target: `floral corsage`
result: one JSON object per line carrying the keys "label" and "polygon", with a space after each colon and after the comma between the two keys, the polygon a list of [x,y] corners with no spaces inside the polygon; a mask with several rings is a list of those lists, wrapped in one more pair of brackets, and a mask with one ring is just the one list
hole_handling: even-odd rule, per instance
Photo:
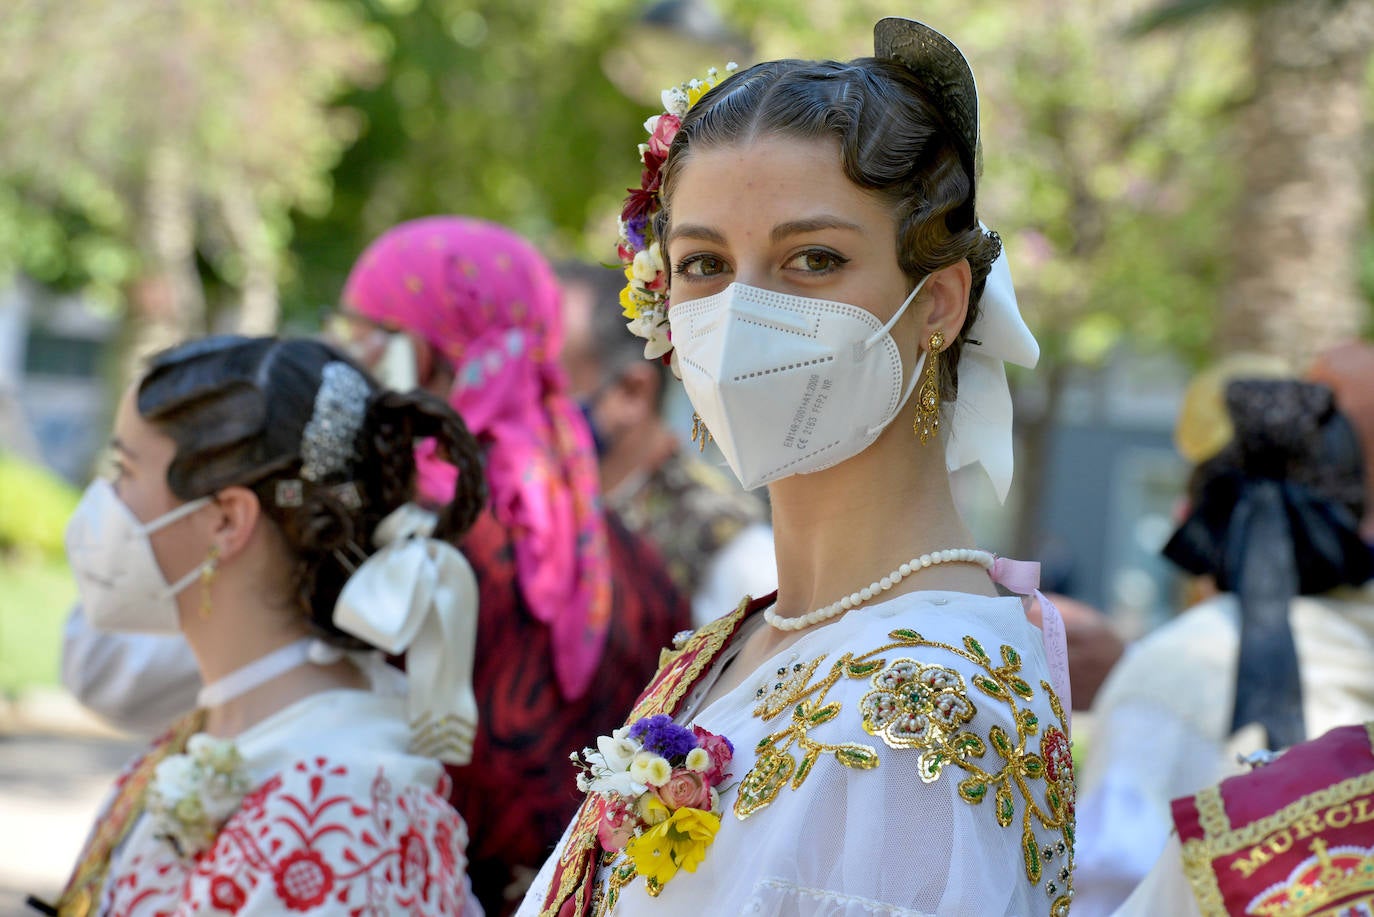
{"label": "floral corsage", "polygon": [[[629,190],[620,218],[617,250],[627,282],[621,294],[620,302],[630,332],[645,340],[645,358],[650,359],[669,359],[672,350],[668,318],[668,277],[661,245],[654,228],[654,217],[661,208],[661,170],[672,142],[688,110],[723,77],[712,67],[704,80],[694,79],[664,91],[662,97],[665,112],[647,119],[645,126],[649,140],[638,147],[642,166],[640,188]],[[727,76],[738,68],[733,62],[726,66]]]}
{"label": "floral corsage", "polygon": [[578,789],[595,795],[598,808],[598,839],[603,849],[614,854],[623,851],[646,882],[647,893],[656,897],[679,870],[696,871],[720,826],[721,809],[719,786],[730,777],[728,770],[735,749],[727,739],[697,727],[690,729],[675,724],[666,714],[642,719],[597,740],[597,747],[571,756],[584,770],[578,777]]}
{"label": "floral corsage", "polygon": [[186,754],[169,755],[157,765],[149,791],[147,809],[155,824],[157,836],[169,842],[180,858],[196,858],[211,848],[222,826],[239,807],[251,786],[239,752],[234,742],[199,733],[189,738]]}

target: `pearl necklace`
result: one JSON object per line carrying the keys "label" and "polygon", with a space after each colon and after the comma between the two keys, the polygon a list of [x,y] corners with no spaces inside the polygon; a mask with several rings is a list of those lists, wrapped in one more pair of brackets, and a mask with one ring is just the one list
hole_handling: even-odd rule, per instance
{"label": "pearl necklace", "polygon": [[921,555],[902,565],[890,573],[860,590],[852,593],[831,604],[795,618],[785,618],[778,615],[772,606],[764,611],[764,618],[770,626],[783,631],[799,631],[838,616],[860,605],[889,590],[908,576],[925,568],[946,563],[973,563],[990,570],[995,560],[993,553],[975,549],[949,549]]}

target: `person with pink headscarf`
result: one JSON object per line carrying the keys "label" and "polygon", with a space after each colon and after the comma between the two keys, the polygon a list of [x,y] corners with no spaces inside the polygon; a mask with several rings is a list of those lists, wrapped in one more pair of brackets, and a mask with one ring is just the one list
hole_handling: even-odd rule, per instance
{"label": "person with pink headscarf", "polygon": [[[575,403],[568,396],[559,357],[562,340],[559,290],[549,265],[530,243],[506,228],[474,219],[434,216],[393,227],[366,250],[346,282],[341,318],[356,352],[393,386],[422,386],[447,398],[483,446],[491,506],[461,545],[478,575],[482,595],[474,685],[482,713],[471,765],[453,769],[453,802],[470,827],[469,871],[475,891],[490,915],[512,911],[523,867],[538,868],[578,803],[560,762],[592,736],[618,726],[674,634],[688,625],[688,603],[673,587],[657,553],[602,511],[592,437]],[[423,447],[417,452],[420,496],[438,504],[453,492],[456,471]]]}

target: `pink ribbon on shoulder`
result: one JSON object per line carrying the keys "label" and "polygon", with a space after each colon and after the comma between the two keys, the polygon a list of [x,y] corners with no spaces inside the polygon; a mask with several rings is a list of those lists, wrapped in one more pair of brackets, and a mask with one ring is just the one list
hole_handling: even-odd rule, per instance
{"label": "pink ribbon on shoulder", "polygon": [[1018,595],[1031,596],[1036,600],[1035,605],[1027,609],[1027,618],[1040,628],[1052,685],[1062,704],[1067,720],[1071,718],[1072,702],[1065,627],[1062,616],[1055,605],[1038,589],[1040,577],[1040,564],[1036,562],[1019,561],[997,556],[988,573],[993,582]]}

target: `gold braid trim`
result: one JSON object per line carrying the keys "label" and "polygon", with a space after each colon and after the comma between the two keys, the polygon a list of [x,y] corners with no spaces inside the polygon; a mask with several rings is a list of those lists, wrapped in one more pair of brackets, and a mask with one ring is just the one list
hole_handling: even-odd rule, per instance
{"label": "gold braid trim", "polygon": [[[661,667],[652,684],[652,688],[636,705],[626,722],[634,722],[644,717],[664,713],[672,715],[701,676],[716,660],[720,652],[737,630],[753,599],[746,596],[733,612],[718,619],[697,630],[680,651],[675,651],[661,656]],[[675,672],[668,671],[683,657],[691,657],[691,662],[684,668]]]}
{"label": "gold braid trim", "polygon": [[1219,786],[1213,784],[1197,793],[1194,799],[1198,809],[1200,824],[1206,836],[1220,835],[1233,830],[1229,817],[1226,813]]}
{"label": "gold braid trim", "polygon": [[597,808],[591,796],[587,796],[579,809],[574,828],[560,858],[563,869],[557,893],[552,900],[540,913],[540,917],[557,917],[562,905],[583,882],[590,879],[584,874],[591,868],[594,872],[595,860],[588,854],[596,838]]}

